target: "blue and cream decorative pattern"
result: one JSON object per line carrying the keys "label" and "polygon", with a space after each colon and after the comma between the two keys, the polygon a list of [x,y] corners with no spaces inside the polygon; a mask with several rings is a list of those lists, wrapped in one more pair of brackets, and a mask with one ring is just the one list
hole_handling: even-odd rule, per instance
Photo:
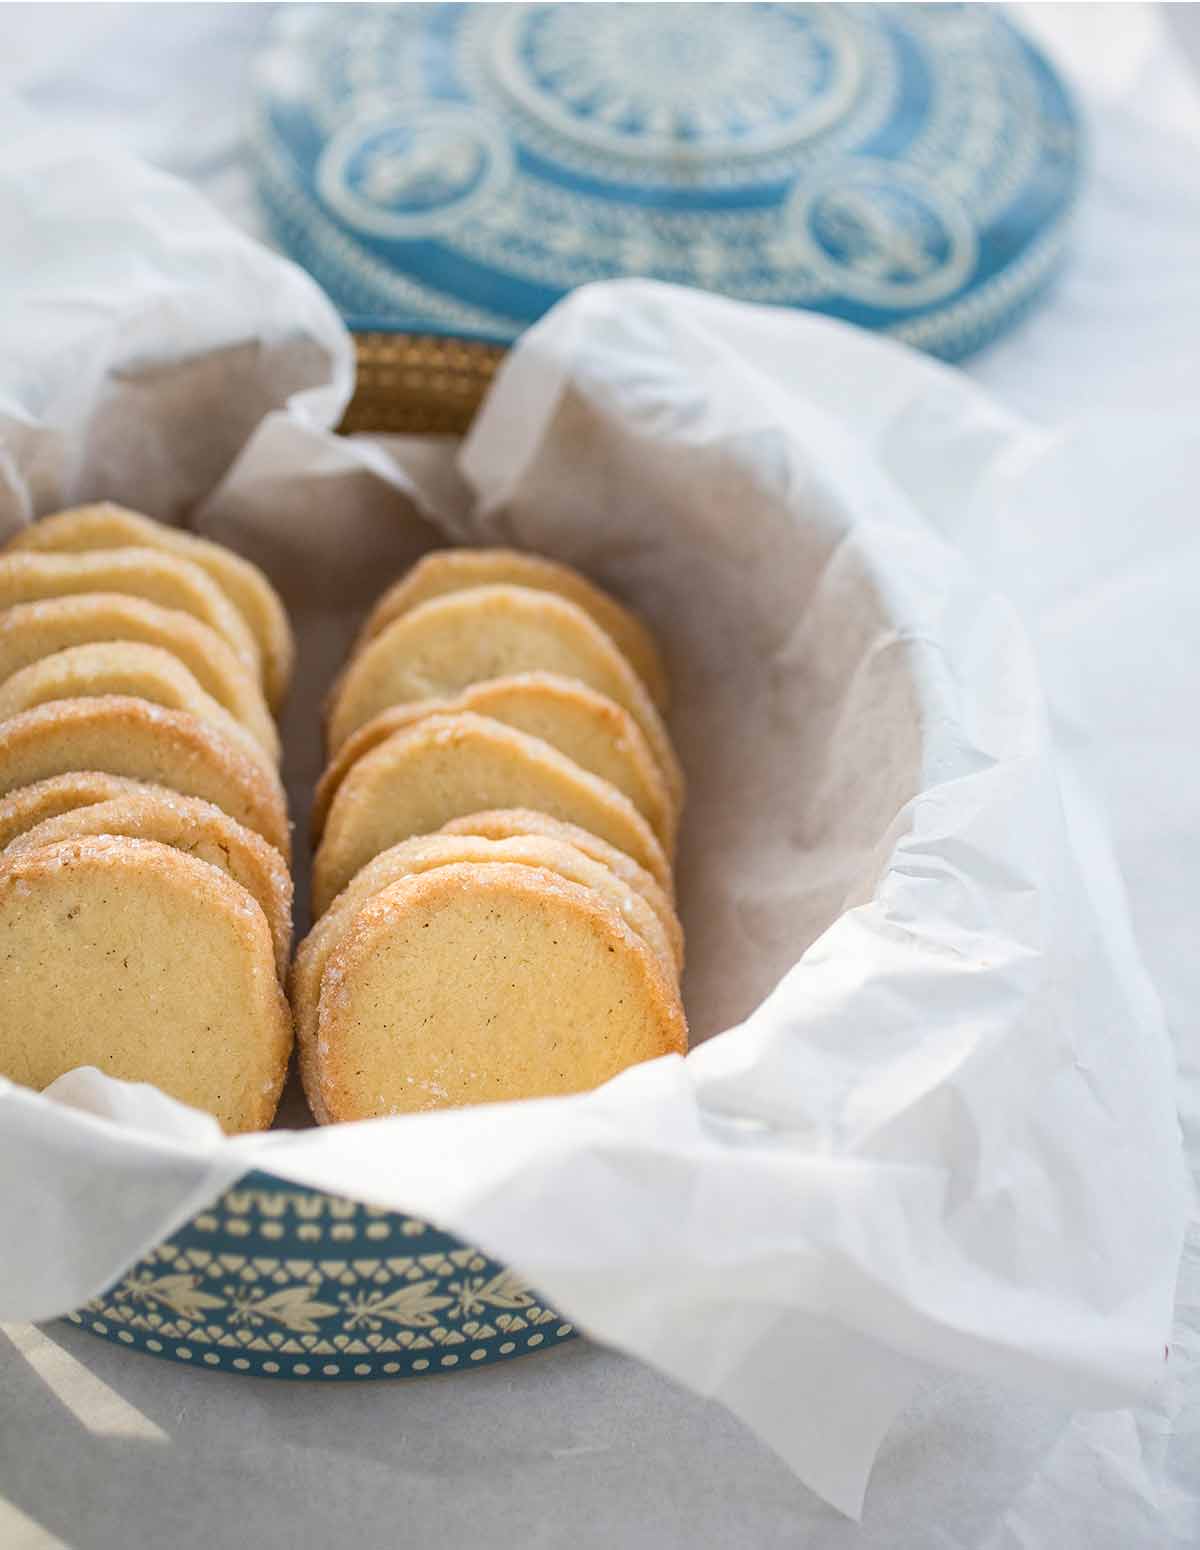
{"label": "blue and cream decorative pattern", "polygon": [[1060,82],[1040,53],[988,5],[553,4],[304,5],[282,10],[259,66],[255,141],[260,187],[278,236],[351,317],[399,327],[478,331],[508,340],[579,283],[641,273],[764,303],[804,306],[886,331],[949,358],[964,355],[1004,330],[1040,291],[1059,259],[1079,179],[1080,127]]}
{"label": "blue and cream decorative pattern", "polygon": [[252,1174],[137,1263],[114,1288],[68,1317],[95,1335],[195,1367],[294,1379],[357,1379],[419,1375],[464,1370],[548,1348],[570,1338],[575,1331],[512,1272],[426,1223],[298,1187],[265,1174]]}

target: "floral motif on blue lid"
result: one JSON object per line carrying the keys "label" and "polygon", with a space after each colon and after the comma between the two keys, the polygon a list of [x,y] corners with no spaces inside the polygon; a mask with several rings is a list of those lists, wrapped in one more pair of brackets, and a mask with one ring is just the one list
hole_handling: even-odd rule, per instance
{"label": "floral motif on blue lid", "polygon": [[262,193],[283,243],[316,274],[346,313],[412,327],[481,330],[509,339],[577,284],[638,273],[769,304],[805,306],[895,334],[946,356],[966,354],[1013,322],[1055,269],[1079,179],[1080,127],[1062,85],[1041,55],[1000,15],[983,5],[593,4],[302,6],[283,10],[260,62],[256,148]]}

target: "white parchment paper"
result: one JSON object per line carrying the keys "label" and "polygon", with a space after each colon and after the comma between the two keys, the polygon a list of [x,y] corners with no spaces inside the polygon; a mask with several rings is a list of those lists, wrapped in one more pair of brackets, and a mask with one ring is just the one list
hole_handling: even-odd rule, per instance
{"label": "white parchment paper", "polygon": [[[1161,1370],[1182,1227],[1183,1191],[1170,1059],[1157,1004],[1136,956],[1101,823],[1050,739],[1034,664],[1017,620],[933,530],[946,506],[993,491],[1043,443],[952,372],[831,322],[753,310],[648,285],[583,291],[525,338],[453,469],[454,448],[346,445],[327,434],[346,392],[347,342],[304,277],[210,219],[196,198],[131,165],[106,161],[114,230],[74,221],[95,187],[92,162],[37,137],[0,177],[53,182],[57,230],[31,200],[25,263],[5,268],[8,358],[0,368],[0,517],[10,526],[71,499],[109,494],[229,539],[268,567],[285,591],[301,632],[301,680],[289,714],[292,787],[301,798],[314,764],[317,699],[363,608],[397,567],[445,532],[459,541],[513,541],[575,562],[643,610],[665,641],[679,701],[673,724],[692,786],[679,872],[690,958],[685,994],[699,1046],[580,1097],[225,1141],[212,1123],[151,1092],[79,1072],[44,1096],[0,1086],[0,1243],[0,1317],[43,1318],[75,1306],[250,1166],[429,1217],[515,1264],[585,1328],[730,1405],[831,1502],[856,1512],[880,1437],[923,1373],[951,1370],[1022,1384],[1081,1405],[1119,1405],[1146,1391]],[[70,230],[89,232],[60,271],[39,262]],[[181,292],[148,333],[137,302]],[[247,391],[221,393],[221,360],[240,360]],[[170,455],[197,425],[205,456]]]}

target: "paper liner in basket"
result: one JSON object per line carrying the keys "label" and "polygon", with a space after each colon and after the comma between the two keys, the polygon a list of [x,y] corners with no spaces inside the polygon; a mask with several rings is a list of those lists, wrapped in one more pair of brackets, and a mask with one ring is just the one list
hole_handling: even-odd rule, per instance
{"label": "paper liner in basket", "polygon": [[[923,1371],[950,1368],[1052,1391],[1082,1405],[1122,1403],[1155,1378],[1168,1325],[1183,1201],[1169,1062],[1160,1014],[1134,953],[1102,832],[1051,748],[1032,662],[1014,616],[935,537],[925,518],[978,482],[1027,435],[946,370],[832,323],[747,309],[664,288],[627,284],[580,292],[525,338],[461,455],[461,486],[429,450],[339,444],[326,432],[336,410],[274,413],[259,427],[199,518],[267,564],[297,611],[302,673],[291,722],[311,711],[362,606],[400,559],[435,540],[423,517],[461,541],[512,541],[574,562],[642,610],[665,641],[678,696],[674,723],[691,786],[679,880],[691,945],[686,993],[699,1048],[634,1070],[591,1095],[232,1140],[160,1095],[77,1072],[41,1096],[0,1085],[0,1317],[46,1317],[76,1305],[250,1166],[429,1218],[516,1266],[584,1328],[729,1404],[831,1502],[855,1512],[881,1435]],[[1,514],[15,521],[80,485],[67,475],[101,403],[106,436],[135,408],[117,329],[91,360],[96,387],[39,463],[17,438]],[[133,503],[176,509],[159,463],[121,491]],[[310,387],[333,380],[341,342],[308,365]]]}

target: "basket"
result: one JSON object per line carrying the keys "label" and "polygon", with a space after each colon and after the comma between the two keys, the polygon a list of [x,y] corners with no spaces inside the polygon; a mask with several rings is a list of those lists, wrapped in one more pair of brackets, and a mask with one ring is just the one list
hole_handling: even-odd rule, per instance
{"label": "basket", "polygon": [[[118,1283],[67,1318],[100,1338],[198,1368],[302,1380],[376,1379],[461,1371],[545,1349],[571,1338],[575,1330],[513,1271],[426,1222],[298,1186],[255,1171],[134,1264]],[[504,353],[504,345],[483,337],[402,334],[369,328],[357,329],[357,389],[340,428],[343,433],[464,434]]]}

